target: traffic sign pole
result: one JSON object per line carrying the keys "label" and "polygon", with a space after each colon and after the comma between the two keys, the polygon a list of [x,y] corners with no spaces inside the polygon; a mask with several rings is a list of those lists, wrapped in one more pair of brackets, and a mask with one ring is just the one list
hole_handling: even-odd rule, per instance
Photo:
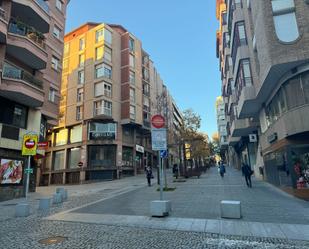
{"label": "traffic sign pole", "polygon": [[160,165],[160,200],[163,200],[163,170],[162,163],[162,159],[160,155],[160,151],[158,151],[158,157],[160,161],[158,162],[160,162],[159,167]]}
{"label": "traffic sign pole", "polygon": [[26,200],[28,197],[29,188],[30,178],[30,170],[31,156],[28,156],[28,157],[27,173],[25,174],[27,174],[26,181],[26,190],[25,194],[26,196]]}

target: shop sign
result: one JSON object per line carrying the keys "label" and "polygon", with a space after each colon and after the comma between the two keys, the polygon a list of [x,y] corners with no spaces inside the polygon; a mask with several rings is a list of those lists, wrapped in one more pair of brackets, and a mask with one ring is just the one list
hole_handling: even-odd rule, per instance
{"label": "shop sign", "polygon": [[95,131],[89,133],[91,141],[93,138],[93,140],[100,139],[115,139],[115,133],[113,132],[100,132],[96,131],[94,132]]}
{"label": "shop sign", "polygon": [[156,151],[167,150],[167,146],[166,129],[153,129],[151,130],[152,144],[152,150]]}
{"label": "shop sign", "polygon": [[39,150],[44,150],[48,149],[48,147],[49,143],[46,141],[44,142],[38,142],[38,146],[37,144]]}
{"label": "shop sign", "polygon": [[36,155],[37,145],[38,140],[38,136],[33,134],[25,134],[23,138],[22,149],[22,155],[25,156],[29,156]]}
{"label": "shop sign", "polygon": [[275,142],[278,138],[276,131],[275,133],[274,133],[267,137],[268,142],[271,143]]}
{"label": "shop sign", "polygon": [[136,150],[137,152],[144,153],[144,147],[139,145],[136,145]]}
{"label": "shop sign", "polygon": [[31,168],[27,168],[26,170],[25,168],[25,173],[28,174],[33,174],[33,169]]}

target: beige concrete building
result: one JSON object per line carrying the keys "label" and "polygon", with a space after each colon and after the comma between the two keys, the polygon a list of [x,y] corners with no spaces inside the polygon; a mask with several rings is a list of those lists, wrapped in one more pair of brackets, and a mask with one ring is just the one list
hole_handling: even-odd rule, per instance
{"label": "beige concrete building", "polygon": [[[62,68],[61,63],[62,59],[65,16],[68,0],[52,0],[48,1],[38,0],[1,0],[0,5],[0,63],[1,67],[0,90],[0,158],[1,162],[0,171],[0,200],[11,198],[23,195],[24,189],[24,171],[26,158],[21,156],[21,148],[23,135],[30,132],[37,134],[40,141],[45,141],[46,130],[57,124],[60,95],[61,72]],[[21,179],[14,182],[7,179],[7,165],[14,165],[15,169],[22,166]],[[40,174],[40,160],[34,160],[31,165],[35,172],[32,176],[31,185],[35,187],[36,173]]]}
{"label": "beige concrete building", "polygon": [[131,175],[144,172],[145,165],[157,166],[158,157],[151,149],[151,116],[161,111],[158,101],[163,96],[166,89],[147,52],[143,50],[141,41],[123,27],[119,25],[100,23],[86,23],[65,36],[60,112],[59,126],[49,133],[49,139],[52,146],[47,154],[45,168],[41,180],[41,184],[77,183],[94,180],[114,179],[126,175]]}
{"label": "beige concrete building", "polygon": [[275,185],[301,195],[308,192],[309,184],[309,127],[308,123],[309,99],[308,91],[309,73],[309,34],[308,30],[309,18],[309,2],[297,0],[274,0],[270,1],[238,0],[223,1],[217,0],[217,14],[222,17],[220,21],[220,29],[217,34],[217,54],[219,59],[222,79],[222,94],[225,100],[228,117],[229,149],[231,159],[236,165],[243,161],[247,161],[255,171],[255,175],[266,180]]}

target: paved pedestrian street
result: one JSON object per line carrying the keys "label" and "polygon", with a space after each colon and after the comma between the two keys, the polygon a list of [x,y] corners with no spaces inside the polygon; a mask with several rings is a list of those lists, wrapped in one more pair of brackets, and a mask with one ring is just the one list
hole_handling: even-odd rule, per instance
{"label": "paved pedestrian street", "polygon": [[[69,191],[69,200],[52,208],[48,213],[37,211],[38,198],[43,195],[50,195],[56,187],[46,187],[38,188],[38,192],[30,195],[31,215],[25,218],[14,218],[14,205],[20,200],[14,200],[0,203],[1,210],[0,223],[0,248],[171,248],[297,248],[309,248],[309,237],[308,218],[309,204],[288,195],[264,182],[254,180],[252,190],[246,187],[239,171],[227,167],[227,174],[222,181],[214,167],[199,179],[191,178],[184,182],[174,183],[169,176],[169,186],[177,187],[175,191],[164,193],[166,198],[172,201],[172,211],[169,217],[163,218],[153,218],[149,216],[149,201],[160,198],[156,183],[153,187],[146,186],[146,179],[142,176],[132,177],[110,182],[71,186],[66,186]],[[238,200],[242,201],[243,216],[241,220],[228,220],[220,218],[219,203],[221,199]],[[49,243],[55,243],[58,238],[61,242],[48,245],[44,244],[49,237]]]}

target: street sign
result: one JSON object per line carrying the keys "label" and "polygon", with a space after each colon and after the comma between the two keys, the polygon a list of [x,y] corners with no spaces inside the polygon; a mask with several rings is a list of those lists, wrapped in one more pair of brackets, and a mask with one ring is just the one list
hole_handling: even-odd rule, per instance
{"label": "street sign", "polygon": [[160,152],[160,157],[163,158],[167,158],[168,156],[167,150],[163,150],[161,151]]}
{"label": "street sign", "polygon": [[153,129],[151,130],[152,144],[152,150],[156,151],[167,150],[167,146],[166,129]]}
{"label": "street sign", "polygon": [[151,123],[154,128],[159,129],[164,127],[165,125],[165,120],[163,116],[158,114],[156,115],[154,115],[151,120]]}
{"label": "street sign", "polygon": [[48,142],[47,141],[45,142],[38,142],[38,146],[37,144],[39,150],[44,150],[48,149]]}
{"label": "street sign", "polygon": [[36,155],[37,146],[38,136],[33,134],[25,134],[23,137],[22,150],[22,154],[23,156],[27,156]]}
{"label": "street sign", "polygon": [[25,171],[26,174],[32,174],[33,173],[33,169],[31,168],[26,168]]}

